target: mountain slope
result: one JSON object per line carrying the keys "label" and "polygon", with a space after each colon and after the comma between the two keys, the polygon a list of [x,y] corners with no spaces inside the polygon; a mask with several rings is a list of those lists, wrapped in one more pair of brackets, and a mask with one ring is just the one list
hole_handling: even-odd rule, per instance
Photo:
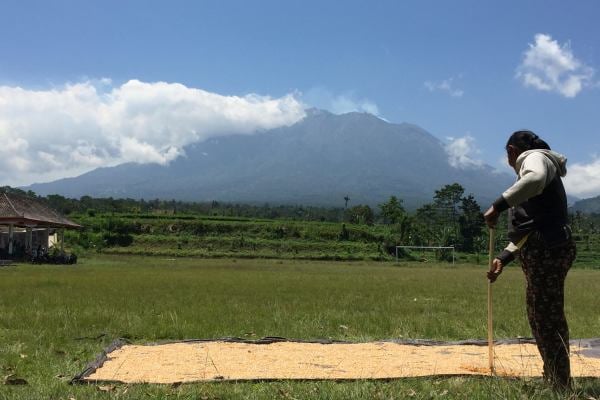
{"label": "mountain slope", "polygon": [[585,213],[593,213],[600,214],[600,195],[595,197],[581,200],[575,202],[571,208],[571,211],[579,211]]}
{"label": "mountain slope", "polygon": [[446,184],[458,182],[483,202],[492,201],[514,179],[506,174],[497,174],[488,166],[466,170],[451,167],[443,145],[437,138],[415,125],[389,123],[369,114],[355,113],[336,115],[324,111],[309,110],[307,117],[292,126],[279,128],[250,135],[231,135],[195,144],[186,148],[186,156],[177,159],[167,166],[128,163],[109,168],[101,168],[74,178],[64,179],[49,183],[32,185],[28,188],[42,195],[56,193],[71,197],[86,195],[105,197],[157,198],[202,201],[262,202],[331,205],[341,205],[346,194],[351,198],[351,204],[365,203],[375,205],[393,195],[403,198],[407,206],[412,207],[431,200],[435,190]]}

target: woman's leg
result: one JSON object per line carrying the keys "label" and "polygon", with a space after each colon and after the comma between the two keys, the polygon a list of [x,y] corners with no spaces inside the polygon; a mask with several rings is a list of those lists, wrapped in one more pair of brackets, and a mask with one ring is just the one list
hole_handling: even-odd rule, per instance
{"label": "woman's leg", "polygon": [[527,283],[527,310],[529,322],[541,356],[544,362],[544,376],[557,387],[566,387],[570,386],[569,332],[567,323],[564,313],[564,282],[575,256],[575,248],[574,243],[570,242],[558,247],[547,249],[542,242],[534,239],[522,249],[522,261]]}

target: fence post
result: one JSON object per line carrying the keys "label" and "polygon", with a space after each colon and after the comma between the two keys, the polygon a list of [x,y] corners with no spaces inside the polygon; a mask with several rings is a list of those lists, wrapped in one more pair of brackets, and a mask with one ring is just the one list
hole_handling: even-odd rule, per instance
{"label": "fence post", "polygon": [[9,224],[9,237],[8,250],[8,254],[11,255],[13,254],[14,244],[14,229],[13,224]]}

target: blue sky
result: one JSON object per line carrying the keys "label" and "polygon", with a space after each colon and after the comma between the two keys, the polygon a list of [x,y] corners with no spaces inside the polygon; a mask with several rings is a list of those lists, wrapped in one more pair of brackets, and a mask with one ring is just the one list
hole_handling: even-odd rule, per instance
{"label": "blue sky", "polygon": [[[246,132],[291,123],[301,117],[298,105],[323,107],[338,113],[352,110],[372,112],[389,121],[418,124],[448,144],[469,167],[484,162],[501,169],[504,143],[512,130],[531,128],[569,158],[571,169],[567,182],[570,193],[584,198],[600,194],[600,23],[600,3],[594,0],[564,1],[191,1],[0,1],[0,139],[9,145],[0,150],[1,181],[7,184],[24,184],[77,174],[95,167],[129,161],[165,163],[182,154],[182,147],[191,142],[236,130]],[[203,108],[191,119],[185,114],[195,107]]]}

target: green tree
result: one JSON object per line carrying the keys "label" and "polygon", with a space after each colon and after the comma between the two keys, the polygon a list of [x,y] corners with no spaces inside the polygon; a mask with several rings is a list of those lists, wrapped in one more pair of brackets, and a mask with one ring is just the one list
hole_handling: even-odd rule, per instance
{"label": "green tree", "polygon": [[477,243],[478,243],[477,238],[481,236],[484,225],[484,219],[479,205],[471,194],[461,199],[460,208],[461,214],[459,217],[459,223],[461,239],[461,247],[463,251],[470,252],[476,250],[480,250],[475,248]]}
{"label": "green tree", "polygon": [[391,231],[396,237],[397,245],[408,244],[412,242],[412,235],[414,228],[414,218],[406,214],[405,214],[392,226]]}
{"label": "green tree", "polygon": [[451,226],[454,232],[454,236],[458,238],[458,208],[465,190],[459,183],[454,183],[449,185],[446,185],[439,190],[435,190],[434,203],[439,210],[443,219],[443,224]]}
{"label": "green tree", "polygon": [[405,215],[405,210],[402,205],[403,200],[399,199],[395,196],[391,196],[388,201],[379,205],[381,211],[381,215],[383,219],[385,224],[397,224],[401,222]]}
{"label": "green tree", "polygon": [[411,244],[416,245],[430,245],[434,244],[434,237],[437,236],[436,232],[444,225],[440,223],[440,218],[438,210],[434,204],[428,203],[417,209],[415,216],[414,230],[412,237]]}
{"label": "green tree", "polygon": [[464,251],[475,251],[478,243],[477,238],[481,236],[484,223],[480,207],[471,194],[464,196],[464,189],[458,182],[445,186],[435,191],[433,203],[427,204],[418,209],[415,216],[415,228],[413,232],[413,243],[417,245],[457,245]]}
{"label": "green tree", "polygon": [[351,223],[358,224],[363,224],[372,225],[374,222],[374,213],[372,209],[367,205],[358,205],[346,210],[345,216],[346,214],[346,220]]}
{"label": "green tree", "polygon": [[77,200],[69,199],[57,194],[47,195],[46,200],[49,206],[63,214],[67,215],[74,211],[76,211],[78,206]]}

